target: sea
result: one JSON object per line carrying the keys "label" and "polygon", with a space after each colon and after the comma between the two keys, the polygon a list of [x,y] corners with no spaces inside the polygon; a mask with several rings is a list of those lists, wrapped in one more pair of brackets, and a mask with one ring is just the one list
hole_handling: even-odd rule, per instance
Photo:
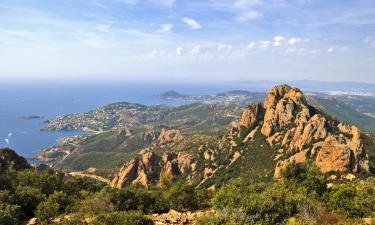
{"label": "sea", "polygon": [[18,154],[28,158],[35,156],[40,149],[56,145],[59,138],[64,137],[78,135],[85,135],[80,131],[40,131],[45,121],[60,115],[89,111],[103,105],[123,101],[148,105],[162,104],[176,106],[190,103],[188,102],[163,100],[153,95],[170,90],[174,90],[184,94],[209,94],[232,90],[239,90],[260,91],[261,88],[250,85],[244,85],[233,83],[203,83],[199,84],[189,83],[168,83],[146,82],[139,83],[135,82],[106,82],[68,81],[61,82],[53,81],[23,81],[1,82],[0,95],[0,147],[7,147],[15,150]]}

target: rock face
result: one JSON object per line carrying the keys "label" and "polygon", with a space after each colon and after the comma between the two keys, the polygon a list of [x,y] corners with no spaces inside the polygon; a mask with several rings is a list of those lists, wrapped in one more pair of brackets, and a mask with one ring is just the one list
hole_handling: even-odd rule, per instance
{"label": "rock face", "polygon": [[[308,105],[305,97],[299,89],[291,87],[287,85],[280,85],[272,88],[265,99],[262,105],[258,104],[253,104],[244,110],[240,125],[242,128],[251,129],[260,127],[261,132],[271,146],[278,149],[283,153],[295,153],[294,155],[277,163],[274,176],[277,178],[281,176],[281,169],[292,163],[302,163],[307,159],[306,154],[316,158],[315,162],[322,172],[334,171],[347,172],[357,172],[362,171],[369,172],[368,159],[364,152],[361,142],[359,129],[357,127],[341,124],[333,120],[329,120],[318,110]],[[277,158],[283,157],[279,154]],[[250,135],[253,130],[248,133]]]}
{"label": "rock face", "polygon": [[175,142],[180,141],[182,138],[181,132],[178,130],[167,130],[163,128],[161,131],[159,138],[160,145],[161,144]]}
{"label": "rock face", "polygon": [[148,187],[150,184],[154,184],[165,180],[171,178],[184,174],[191,169],[191,156],[185,153],[181,153],[177,154],[176,153],[166,152],[161,156],[150,150],[142,150],[138,155],[123,166],[112,181],[111,186],[119,188],[132,184],[138,183],[144,186]]}

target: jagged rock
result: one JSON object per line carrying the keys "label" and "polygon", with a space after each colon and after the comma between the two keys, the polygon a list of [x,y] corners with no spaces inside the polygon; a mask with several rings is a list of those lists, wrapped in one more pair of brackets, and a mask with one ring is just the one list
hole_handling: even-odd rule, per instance
{"label": "jagged rock", "polygon": [[246,108],[243,112],[241,119],[240,125],[247,128],[250,127],[254,126],[259,118],[263,111],[263,109],[260,103],[253,103],[253,104]]}
{"label": "jagged rock", "polygon": [[159,143],[162,144],[174,142],[180,141],[183,138],[181,132],[178,130],[167,130],[163,128],[159,136]]}
{"label": "jagged rock", "polygon": [[[357,172],[362,171],[369,172],[369,165],[367,156],[364,154],[363,145],[361,141],[361,133],[357,127],[336,123],[338,122],[329,120],[318,110],[307,104],[306,98],[300,90],[286,85],[280,85],[272,88],[264,100],[263,105],[257,104],[252,104],[244,110],[241,121],[242,130],[249,127],[260,127],[261,132],[269,144],[272,148],[283,149],[275,154],[274,159],[276,160],[282,157],[286,153],[292,151],[298,152],[295,155],[283,161],[278,162],[275,171],[275,178],[279,177],[281,169],[293,161],[297,163],[305,161],[305,153],[309,151],[309,157],[316,157],[316,164],[322,172],[335,171],[348,171]],[[255,128],[247,134],[243,141],[245,143],[255,135],[257,128]],[[233,128],[229,135],[239,137],[240,132]],[[238,146],[234,144],[235,137],[231,140],[233,148]]]}
{"label": "jagged rock", "polygon": [[303,125],[303,124],[299,125],[296,130],[293,138],[290,144],[291,147],[288,149],[296,149],[301,150],[303,149],[305,145],[309,144],[313,141],[315,141],[323,139],[327,136],[327,132],[325,127],[326,125],[326,120],[322,115],[318,114],[316,114],[309,120],[307,124]]}
{"label": "jagged rock", "polygon": [[122,167],[111,183],[111,186],[115,187],[120,188],[133,183],[139,183],[147,187],[150,181],[147,174],[155,170],[161,158],[153,152],[148,151],[144,151],[139,153],[135,158],[131,160]]}
{"label": "jagged rock", "polygon": [[191,162],[192,158],[191,155],[182,152],[177,154],[172,152],[166,152],[160,157],[154,152],[146,149],[142,151],[134,158],[124,165],[120,170],[115,176],[111,183],[111,186],[119,188],[135,183],[139,183],[147,188],[150,183],[161,182],[170,178],[176,177],[189,171],[194,169]]}
{"label": "jagged rock", "polygon": [[282,161],[279,161],[276,165],[276,166],[274,174],[274,178],[278,179],[279,178],[281,177],[281,173],[282,169],[286,168],[289,164],[294,163],[302,163],[306,161],[306,152],[304,151],[300,151],[302,152],[297,153],[286,160]]}
{"label": "jagged rock", "polygon": [[259,128],[259,126],[256,127],[244,138],[243,143],[244,143],[254,138],[254,136],[258,130]]}
{"label": "jagged rock", "polygon": [[322,172],[335,171],[345,172],[351,169],[351,151],[349,147],[336,138],[331,136],[325,140],[321,149],[317,156],[316,160],[316,164]]}
{"label": "jagged rock", "polygon": [[285,127],[294,122],[298,112],[297,108],[303,108],[307,104],[304,96],[300,90],[296,88],[292,88],[287,85],[281,85],[273,88],[271,90],[268,94],[263,104],[265,112],[263,126],[261,130],[263,135],[267,137],[273,134],[273,132],[280,128]]}

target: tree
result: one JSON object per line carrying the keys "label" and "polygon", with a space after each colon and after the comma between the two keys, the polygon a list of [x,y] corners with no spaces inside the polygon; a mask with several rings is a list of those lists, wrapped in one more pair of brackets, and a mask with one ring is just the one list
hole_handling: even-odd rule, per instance
{"label": "tree", "polygon": [[14,200],[17,205],[21,206],[22,211],[23,213],[26,217],[31,216],[33,216],[33,213],[37,206],[45,197],[46,196],[41,193],[41,190],[33,187],[25,186],[18,186],[16,189],[15,194],[15,198]]}
{"label": "tree", "polygon": [[68,205],[67,196],[62,192],[55,192],[51,195],[45,200],[38,205],[35,214],[37,218],[38,218],[42,221],[50,221],[50,219],[59,215],[64,212],[64,210],[67,206]]}

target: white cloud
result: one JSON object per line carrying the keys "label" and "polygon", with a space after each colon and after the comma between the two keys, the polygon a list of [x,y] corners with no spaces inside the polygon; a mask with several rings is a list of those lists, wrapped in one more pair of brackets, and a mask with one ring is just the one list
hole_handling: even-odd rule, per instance
{"label": "white cloud", "polygon": [[191,53],[195,54],[199,54],[201,50],[201,46],[199,45],[197,45],[194,47],[193,48],[191,51]]}
{"label": "white cloud", "polygon": [[269,41],[260,41],[259,43],[259,47],[262,49],[267,49],[269,46],[271,42]]}
{"label": "white cloud", "polygon": [[250,42],[247,47],[250,49],[254,48],[256,45],[256,43],[254,42]]}
{"label": "white cloud", "polygon": [[334,52],[334,48],[332,47],[331,47],[327,49],[327,52],[330,53]]}
{"label": "white cloud", "polygon": [[273,45],[276,47],[278,47],[282,45],[285,39],[285,37],[281,36],[275,36],[273,40]]}
{"label": "white cloud", "polygon": [[240,22],[247,22],[249,21],[258,19],[262,14],[256,11],[252,10],[244,12],[243,12],[239,14],[236,18],[237,21]]}
{"label": "white cloud", "polygon": [[202,27],[202,25],[200,24],[195,20],[191,18],[185,17],[183,19],[182,17],[182,21],[186,24],[188,25],[193,29],[201,29]]}
{"label": "white cloud", "polygon": [[300,38],[291,38],[288,40],[288,44],[293,46],[294,45],[295,45],[302,42],[302,39]]}
{"label": "white cloud", "polygon": [[232,45],[220,44],[217,49],[219,51],[224,51],[228,52],[231,51],[231,50],[233,46]]}
{"label": "white cloud", "polygon": [[176,55],[181,55],[183,50],[183,48],[181,47],[177,47],[176,51]]}
{"label": "white cloud", "polygon": [[161,33],[165,33],[169,32],[173,29],[174,25],[170,24],[162,24],[161,26],[160,24],[160,29],[157,31]]}
{"label": "white cloud", "polygon": [[263,4],[263,1],[259,0],[237,0],[236,2],[235,0],[234,7],[237,8],[242,9],[257,5]]}

